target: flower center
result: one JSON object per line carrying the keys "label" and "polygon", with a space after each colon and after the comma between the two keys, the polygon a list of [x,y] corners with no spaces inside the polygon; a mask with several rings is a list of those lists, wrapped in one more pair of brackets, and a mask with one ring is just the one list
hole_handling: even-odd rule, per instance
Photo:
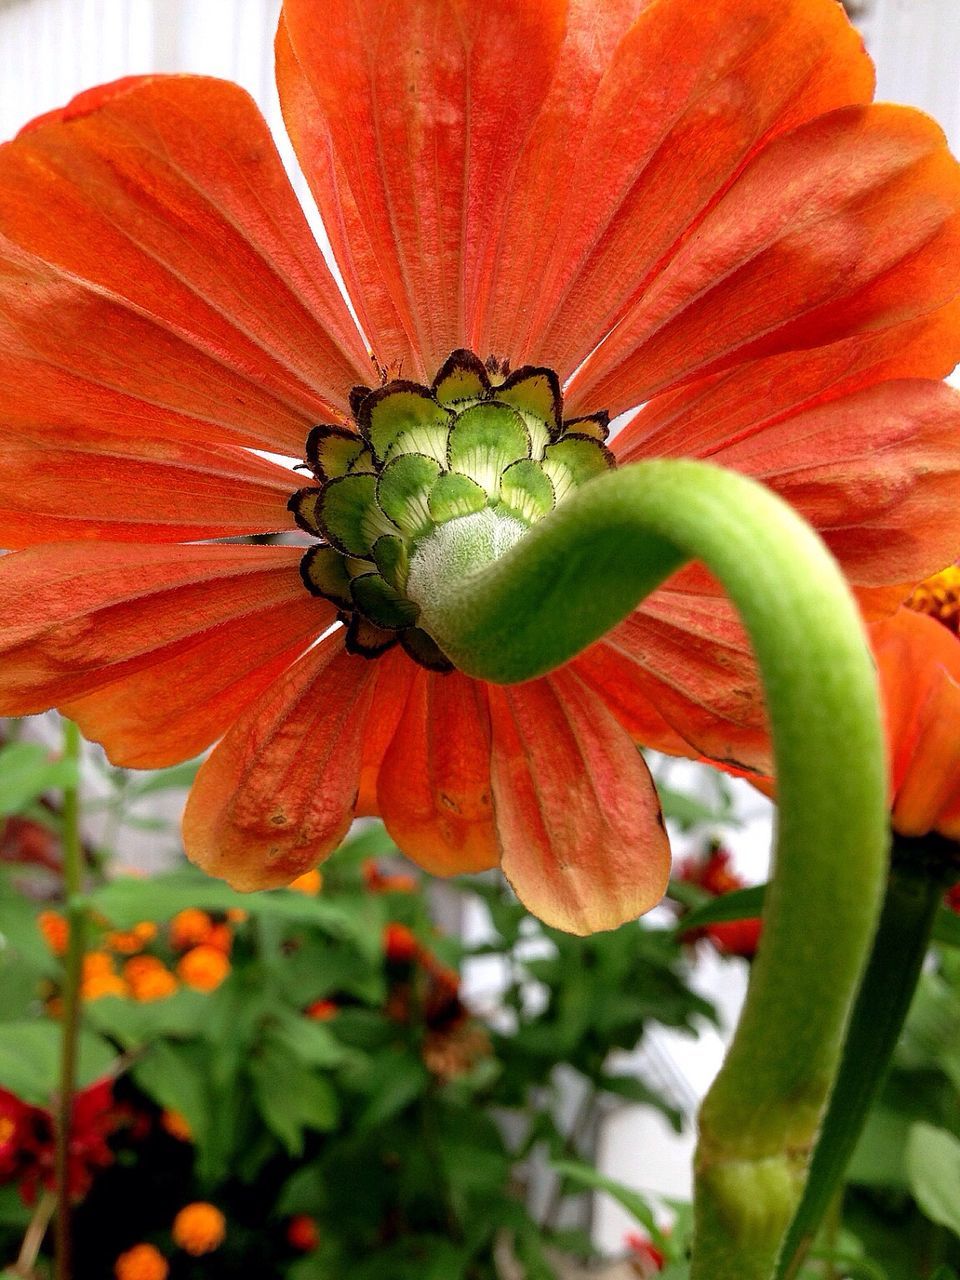
{"label": "flower center", "polygon": [[607,446],[608,416],[605,412],[564,421],[559,380],[551,369],[527,366],[509,374],[497,360],[484,363],[468,350],[453,351],[429,387],[398,379],[375,389],[357,387],[350,395],[356,427],[317,425],[306,440],[306,463],[320,484],[298,490],[287,503],[299,526],[321,542],[304,553],[300,573],[308,590],[335,603],[347,628],[346,647],[352,652],[376,658],[398,642],[421,665],[437,671],[451,671],[453,665],[418,621],[434,575],[455,565],[466,574],[504,555],[534,525],[585,482],[615,465]]}
{"label": "flower center", "polygon": [[908,608],[931,616],[942,623],[955,634],[960,634],[960,566],[952,565],[918,585],[905,603]]}
{"label": "flower center", "polygon": [[12,1141],[16,1133],[17,1126],[13,1120],[7,1116],[0,1116],[0,1147],[7,1145]]}

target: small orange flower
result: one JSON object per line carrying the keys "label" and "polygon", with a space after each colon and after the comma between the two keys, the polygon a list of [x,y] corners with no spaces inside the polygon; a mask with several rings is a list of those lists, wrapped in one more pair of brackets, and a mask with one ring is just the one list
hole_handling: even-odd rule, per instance
{"label": "small orange flower", "polygon": [[177,979],[158,958],[142,955],[131,958],[124,966],[123,973],[134,999],[141,1002],[150,1002],[168,997],[177,990]]}
{"label": "small orange flower", "polygon": [[372,859],[366,859],[363,864],[363,874],[366,887],[373,892],[380,893],[412,893],[416,891],[418,883],[415,877],[409,874],[401,873],[385,873],[381,871],[376,861]]}
{"label": "small orange flower", "polygon": [[240,908],[229,908],[226,912],[226,917],[229,922],[233,924],[241,924],[246,922],[249,917],[249,913],[245,910]]}
{"label": "small orange flower", "polygon": [[167,1109],[162,1112],[160,1119],[161,1126],[168,1134],[182,1142],[191,1142],[193,1137],[191,1126],[183,1114],[179,1111]]}
{"label": "small orange flower", "polygon": [[383,933],[383,947],[386,958],[393,963],[408,963],[415,958],[419,950],[419,944],[415,936],[407,926],[396,922],[390,922],[385,927]]}
{"label": "small orange flower", "polygon": [[231,953],[233,942],[233,933],[228,923],[222,922],[213,925],[204,944],[217,949],[227,955]]}
{"label": "small orange flower", "polygon": [[202,944],[191,949],[184,954],[177,966],[177,973],[184,984],[196,990],[206,992],[214,990],[223,982],[230,972],[231,966],[229,959],[218,947]]}
{"label": "small orange flower", "polygon": [[315,1251],[321,1238],[317,1222],[313,1217],[305,1214],[299,1214],[291,1218],[287,1226],[287,1239],[291,1247],[305,1253]]}
{"label": "small orange flower", "polygon": [[131,930],[109,932],[106,938],[106,945],[112,950],[121,954],[133,955],[140,951],[156,937],[158,930],[156,923],[145,921],[136,924]]}
{"label": "small orange flower", "polygon": [[117,1280],[166,1280],[170,1270],[166,1260],[156,1247],[147,1243],[140,1243],[118,1257],[114,1265],[114,1274]]}
{"label": "small orange flower", "polygon": [[169,927],[170,942],[175,949],[184,950],[206,942],[213,927],[213,921],[207,912],[194,908],[188,908],[178,913],[171,921]]}
{"label": "small orange flower", "polygon": [[69,940],[69,924],[63,916],[53,911],[42,911],[37,918],[38,926],[50,951],[55,955],[60,956],[65,954]]}
{"label": "small orange flower", "polygon": [[83,979],[81,986],[81,998],[86,1001],[93,1001],[106,996],[125,997],[130,993],[128,983],[119,975],[112,972],[97,972]]}
{"label": "small orange flower", "polygon": [[94,950],[84,954],[82,965],[82,974],[84,979],[114,973],[114,959],[108,952]]}
{"label": "small orange flower", "polygon": [[313,868],[300,875],[290,883],[288,887],[293,890],[311,896],[318,894],[322,890],[323,878],[319,869]]}
{"label": "small orange flower", "polygon": [[327,999],[319,999],[311,1004],[305,1011],[305,1016],[314,1020],[323,1021],[329,1020],[335,1017],[338,1011],[339,1007],[335,1001]]}
{"label": "small orange flower", "polygon": [[191,1256],[198,1257],[216,1250],[224,1240],[226,1232],[226,1223],[223,1213],[212,1204],[205,1202],[194,1202],[181,1209],[175,1217],[172,1227],[172,1235],[176,1244]]}

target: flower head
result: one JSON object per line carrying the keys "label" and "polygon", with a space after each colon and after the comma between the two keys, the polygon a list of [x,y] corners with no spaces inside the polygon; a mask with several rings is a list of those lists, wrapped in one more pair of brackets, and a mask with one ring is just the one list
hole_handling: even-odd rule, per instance
{"label": "flower head", "polygon": [[195,1202],[186,1206],[177,1213],[172,1226],[172,1235],[175,1243],[188,1254],[198,1257],[214,1251],[222,1244],[226,1234],[226,1221],[222,1212],[213,1205],[206,1202]]}
{"label": "flower head", "polygon": [[139,1243],[119,1256],[114,1265],[114,1275],[117,1280],[166,1280],[169,1273],[169,1267],[164,1257],[156,1247],[148,1243]]}
{"label": "flower head", "polygon": [[51,911],[42,911],[37,918],[37,924],[49,949],[54,955],[61,956],[65,954],[69,940],[69,923],[61,914]]}
{"label": "flower head", "polygon": [[320,1242],[320,1234],[318,1224],[314,1218],[305,1214],[299,1214],[292,1217],[287,1224],[287,1239],[289,1244],[298,1251],[306,1253],[314,1251]]}
{"label": "flower head", "polygon": [[[959,398],[939,382],[960,356],[960,173],[934,123],[909,109],[871,105],[873,68],[836,0],[713,0],[691,24],[688,0],[587,5],[576,0],[398,0],[387,24],[379,0],[285,0],[276,42],[278,84],[288,129],[321,213],[359,328],[305,225],[261,117],[240,89],[202,76],[136,77],[84,93],[0,150],[0,544],[18,551],[0,559],[0,714],[64,707],[119,765],[152,767],[183,760],[223,738],[198,774],[183,824],[189,856],[242,889],[286,885],[330,854],[357,813],[379,813],[401,849],[426,869],[446,874],[500,865],[525,903],[549,922],[578,932],[612,926],[654,905],[666,885],[669,855],[653,787],[635,743],[767,771],[768,738],[750,646],[714,579],[696,566],[679,573],[606,637],[556,672],[518,686],[494,686],[456,672],[429,629],[437,564],[471,567],[505,552],[579,485],[615,464],[683,453],[764,479],[822,532],[872,615],[895,606],[889,584],[917,581],[955,553],[960,527],[954,492]],[[237,536],[300,527],[304,546],[236,545]],[[307,484],[262,453],[302,458]],[[605,442],[608,420],[641,406],[621,435]]]}
{"label": "flower head", "polygon": [[150,1002],[168,997],[177,990],[178,984],[175,976],[157,957],[146,955],[139,955],[128,960],[123,967],[123,976],[134,999],[140,1002]]}
{"label": "flower head", "polygon": [[[746,887],[747,883],[733,868],[731,853],[716,843],[710,848],[706,858],[694,858],[683,863],[679,870],[679,878],[704,890],[712,896],[717,897]],[[722,953],[749,959],[756,954],[762,931],[761,919],[752,917],[740,920],[710,923],[699,930],[692,930],[684,936],[689,940],[705,936]]]}
{"label": "flower head", "polygon": [[200,991],[213,991],[223,982],[230,972],[231,966],[230,960],[220,948],[207,944],[202,944],[187,951],[177,964],[177,973],[184,985]]}

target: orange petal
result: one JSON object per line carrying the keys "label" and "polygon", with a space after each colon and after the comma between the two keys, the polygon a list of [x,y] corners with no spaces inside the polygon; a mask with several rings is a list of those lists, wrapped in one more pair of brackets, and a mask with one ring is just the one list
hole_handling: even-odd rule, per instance
{"label": "orange petal", "polygon": [[937,125],[916,111],[886,105],[838,110],[773,141],[749,165],[647,288],[616,330],[586,361],[574,379],[573,403],[603,404],[615,413],[674,385],[747,359],[829,343],[858,332],[889,327],[942,306],[960,291],[960,172]]}
{"label": "orange petal", "polygon": [[284,886],[329,855],[345,835],[354,816],[359,781],[364,723],[374,689],[375,662],[344,652],[342,629],[314,648],[244,712],[201,768],[188,799],[183,822],[184,845],[188,856],[208,873],[226,878],[235,888],[246,890]]}
{"label": "orange petal", "polygon": [[[590,649],[577,660],[577,668],[599,693],[622,722],[644,745],[675,754],[701,756],[740,770],[771,771],[770,747],[761,687],[748,637],[726,597],[676,589],[671,585],[650,595],[642,606],[604,637],[604,652],[620,660],[616,667],[605,666]],[[647,711],[648,705],[658,715],[656,720]],[[624,681],[624,688],[617,688],[616,679]]]}
{"label": "orange petal", "polygon": [[712,457],[718,449],[727,448],[806,409],[831,401],[884,381],[910,378],[941,379],[951,373],[960,350],[960,297],[940,309],[888,328],[860,333],[830,344],[750,361],[663,394],[646,403],[610,444],[620,463],[655,457]]}
{"label": "orange petal", "polygon": [[653,783],[640,754],[605,706],[568,668],[524,685],[489,688],[493,732],[492,775],[495,811],[504,873],[525,905],[549,925],[579,934],[613,928],[653,907],[665,892],[670,868],[670,852]]}
{"label": "orange petal", "polygon": [[499,854],[493,818],[490,773],[490,724],[485,686],[458,673],[441,675],[420,669],[413,680],[405,709],[381,767],[378,788],[379,809],[391,836],[405,854],[427,870],[442,875],[485,870],[497,865]]}
{"label": "orange petal", "polygon": [[688,0],[662,0],[650,5],[601,4],[586,0],[573,5],[558,77],[533,130],[511,186],[484,348],[549,364],[568,376],[641,296],[655,270],[696,225],[757,147],[775,135],[836,107],[868,102],[873,92],[873,72],[858,35],[832,0],[716,0],[699,5],[692,21]]}
{"label": "orange petal", "polygon": [[168,541],[197,540],[289,529],[293,522],[285,504],[299,481],[292,472],[236,447],[178,443],[155,437],[126,438],[83,428],[35,431],[5,439],[0,455],[0,546],[14,548],[51,540]]}
{"label": "orange petal", "polygon": [[851,581],[870,587],[922,579],[952,560],[960,546],[960,457],[956,448],[960,432],[960,393],[941,383],[915,380],[885,383],[801,413],[712,454],[710,460],[760,479],[788,502],[821,534]]}
{"label": "orange petal", "polygon": [[[269,634],[273,610],[284,609],[289,624],[318,636],[332,622],[332,607],[306,594],[299,576],[300,548],[225,545],[147,546],[108,543],[89,545],[49,544],[0,556],[0,715],[29,714],[71,701],[147,667],[190,653],[201,641],[214,643],[215,634],[226,636],[244,618],[243,643],[257,647],[259,634],[265,659],[275,654]],[[176,662],[167,668],[175,678]]]}
{"label": "orange petal", "polygon": [[376,660],[376,684],[371,711],[364,732],[360,790],[357,805],[357,816],[378,815],[377,786],[381,765],[403,713],[411,685],[419,668],[398,644]]}
{"label": "orange petal", "polygon": [[960,640],[938,621],[903,608],[894,615],[870,626],[870,640],[878,665],[889,744],[894,829],[904,836],[921,836],[934,829],[952,839],[960,839]]}
{"label": "orange petal", "polygon": [[[451,351],[467,342],[499,228],[506,183],[553,75],[565,27],[566,0],[486,0],[482,5],[469,0],[395,0],[386,12],[381,0],[285,0],[278,50],[278,81],[290,132],[324,218],[348,288],[361,309],[360,318],[381,362],[420,357],[406,372],[432,375]],[[406,336],[402,346],[390,347],[400,333]]]}
{"label": "orange petal", "polygon": [[[301,449],[304,423],[345,408],[350,385],[370,370],[363,343],[303,218],[263,119],[248,94],[228,82],[193,76],[131,78],[87,95],[0,148],[0,232],[11,243],[1,251],[4,294],[26,286],[29,294],[5,321],[13,327],[13,359],[37,355],[42,363],[32,383],[5,386],[0,395],[2,415],[39,423],[47,422],[48,362],[58,365],[61,377],[84,379],[93,398],[104,385],[106,408],[115,407],[119,392],[204,421],[235,409],[242,419],[250,399],[266,401],[273,448]],[[226,394],[210,409],[210,366],[217,366]],[[262,441],[269,428],[261,424],[256,436]]]}

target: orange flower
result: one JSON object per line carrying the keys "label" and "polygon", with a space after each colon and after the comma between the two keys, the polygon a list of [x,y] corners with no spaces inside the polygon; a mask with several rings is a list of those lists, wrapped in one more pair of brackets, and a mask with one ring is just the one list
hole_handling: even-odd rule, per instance
{"label": "orange flower", "polygon": [[161,1115],[160,1122],[163,1129],[172,1136],[182,1142],[191,1142],[193,1136],[191,1126],[184,1116],[179,1111],[171,1110],[164,1110]]}
{"label": "orange flower", "polygon": [[166,1260],[156,1247],[147,1243],[140,1243],[118,1257],[114,1265],[114,1274],[117,1280],[166,1280],[169,1270]]}
{"label": "orange flower", "polygon": [[376,893],[414,893],[418,887],[416,878],[408,874],[388,874],[381,871],[375,860],[369,858],[363,862],[363,872],[364,882],[367,888]]}
{"label": "orange flower", "polygon": [[383,947],[386,958],[390,961],[396,963],[409,963],[415,958],[419,950],[419,944],[415,936],[407,926],[394,922],[389,922],[383,930]]}
{"label": "orange flower", "polygon": [[311,1019],[321,1021],[330,1020],[335,1017],[339,1009],[339,1007],[335,1001],[327,999],[319,999],[311,1004],[305,1011],[305,1016]]}
{"label": "orange flower", "polygon": [[139,955],[127,961],[123,969],[123,975],[135,1000],[142,1002],[150,1002],[168,997],[177,990],[177,980],[159,959],[146,955]]}
{"label": "orange flower", "polygon": [[322,874],[316,868],[312,868],[293,880],[288,887],[293,890],[308,895],[316,895],[321,891],[323,882]]}
{"label": "orange flower", "polygon": [[212,1204],[205,1202],[194,1202],[181,1209],[175,1217],[172,1227],[172,1235],[175,1242],[179,1247],[192,1256],[198,1257],[214,1251],[219,1247],[225,1238],[226,1226],[224,1215]]}
{"label": "orange flower", "polygon": [[177,965],[177,974],[185,985],[200,991],[209,992],[219,986],[229,974],[231,969],[230,961],[221,949],[208,945],[200,945],[186,952]]}
{"label": "orange flower", "polygon": [[[706,859],[691,859],[680,866],[679,879],[698,886],[713,896],[719,896],[746,887],[747,883],[733,868],[730,853],[718,845],[711,848]],[[708,938],[720,952],[749,959],[756,954],[762,931],[761,918],[752,917],[740,920],[710,924],[699,930],[691,930],[685,935],[685,940],[692,941],[701,936]],[[764,783],[764,790],[773,789],[769,784]]]}
{"label": "orange flower", "polygon": [[[118,765],[148,768],[187,759],[223,737],[198,774],[184,820],[185,845],[194,861],[245,889],[288,884],[335,849],[356,813],[379,813],[402,851],[439,874],[501,866],[524,902],[550,923],[579,932],[614,926],[658,901],[670,867],[654,789],[635,743],[769,771],[768,738],[750,646],[716,582],[696,565],[676,575],[606,637],[550,676],[497,688],[450,670],[405,592],[410,553],[455,518],[517,533],[598,470],[650,456],[707,458],[764,480],[822,532],[872,615],[896,607],[888,584],[918,580],[955,554],[960,527],[952,483],[959,397],[939,382],[960,356],[960,172],[935,124],[915,111],[871,103],[874,70],[836,0],[711,0],[690,20],[690,0],[595,5],[564,0],[453,0],[443,22],[432,0],[397,0],[384,24],[382,0],[285,0],[277,39],[277,75],[286,123],[320,210],[362,335],[301,215],[261,116],[239,87],[193,75],[133,77],[89,92],[35,122],[0,152],[0,421],[4,435],[0,492],[0,558],[0,715],[63,707]],[[311,546],[239,545],[237,536],[297,526]],[[306,459],[314,478],[304,489],[264,452]],[[608,418],[640,408],[607,448]]]}
{"label": "orange flower", "polygon": [[69,925],[64,917],[54,911],[42,911],[37,918],[37,924],[49,949],[54,955],[61,956],[65,954],[69,940]]}
{"label": "orange flower", "polygon": [[170,945],[179,950],[184,950],[207,941],[214,926],[212,919],[205,911],[193,908],[187,908],[174,916],[169,926]]}
{"label": "orange flower", "polygon": [[911,838],[934,832],[960,842],[960,641],[956,632],[960,597],[960,567],[954,566],[922,584],[895,615],[870,625],[871,641],[878,667],[890,755],[892,823],[897,833]]}
{"label": "orange flower", "polygon": [[287,1239],[292,1248],[305,1253],[314,1251],[318,1246],[320,1239],[319,1229],[315,1219],[305,1214],[299,1214],[291,1218],[287,1227]]}
{"label": "orange flower", "polygon": [[144,921],[136,924],[131,930],[123,931],[114,931],[107,934],[106,945],[115,952],[128,955],[132,955],[143,949],[147,945],[156,937],[158,930],[157,925],[152,922]]}
{"label": "orange flower", "polygon": [[124,997],[129,994],[129,988],[127,982],[120,976],[113,972],[96,972],[84,978],[81,985],[81,995],[83,1000],[92,1001],[107,996]]}

